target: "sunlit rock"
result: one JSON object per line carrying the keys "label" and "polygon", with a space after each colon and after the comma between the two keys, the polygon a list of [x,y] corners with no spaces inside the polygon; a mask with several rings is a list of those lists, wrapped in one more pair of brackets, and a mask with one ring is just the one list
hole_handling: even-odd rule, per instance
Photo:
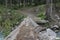
{"label": "sunlit rock", "polygon": [[43,28],[37,24],[29,17],[25,18],[23,22],[13,31],[3,40],[55,40],[56,35],[55,32],[54,32],[50,29],[49,29],[42,31],[41,31]]}

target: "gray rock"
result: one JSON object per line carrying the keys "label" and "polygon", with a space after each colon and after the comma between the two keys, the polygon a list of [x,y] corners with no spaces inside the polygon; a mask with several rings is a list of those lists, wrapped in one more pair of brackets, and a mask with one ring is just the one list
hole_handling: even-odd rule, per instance
{"label": "gray rock", "polygon": [[56,33],[50,29],[45,30],[47,31],[40,32],[38,36],[39,36],[40,40],[55,40],[56,36]]}
{"label": "gray rock", "polygon": [[43,28],[39,27],[39,25],[33,21],[30,17],[26,17],[28,18],[25,18],[23,22],[13,31],[3,40],[55,40],[56,35],[55,31],[54,33],[51,29],[48,29],[44,31],[40,32],[40,30]]}
{"label": "gray rock", "polygon": [[[21,40],[19,39],[26,40],[36,40],[34,31],[33,30],[35,27],[40,26],[34,22],[31,18],[27,17],[28,18],[25,18],[23,22],[13,31],[3,40]],[[21,36],[20,37],[20,35],[21,35]]]}

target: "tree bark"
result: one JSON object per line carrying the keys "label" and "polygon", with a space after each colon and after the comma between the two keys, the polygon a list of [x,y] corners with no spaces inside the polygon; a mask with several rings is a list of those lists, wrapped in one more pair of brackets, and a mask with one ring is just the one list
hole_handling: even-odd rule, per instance
{"label": "tree bark", "polygon": [[6,10],[7,8],[7,2],[9,1],[5,0],[6,4]]}
{"label": "tree bark", "polygon": [[50,15],[52,12],[52,6],[51,1],[53,0],[46,0],[46,13],[47,19],[50,19]]}

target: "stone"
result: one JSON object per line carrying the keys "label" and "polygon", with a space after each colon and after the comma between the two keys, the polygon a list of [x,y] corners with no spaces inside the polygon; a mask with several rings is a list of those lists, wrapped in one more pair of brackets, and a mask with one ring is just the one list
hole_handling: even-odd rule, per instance
{"label": "stone", "polygon": [[50,29],[45,30],[43,31],[39,31],[43,29],[43,28],[36,23],[29,17],[25,18],[23,22],[13,31],[3,40],[55,40],[56,34],[55,32]]}
{"label": "stone", "polygon": [[47,31],[43,31],[39,33],[39,36],[40,40],[55,40],[56,36],[56,33],[50,29],[45,30]]}
{"label": "stone", "polygon": [[54,28],[59,28],[59,26],[58,25],[54,25],[53,28],[56,27]]}
{"label": "stone", "polygon": [[38,26],[40,26],[34,22],[31,18],[27,17],[28,18],[25,18],[23,22],[13,31],[3,40],[37,40],[37,33],[34,32],[34,28]]}

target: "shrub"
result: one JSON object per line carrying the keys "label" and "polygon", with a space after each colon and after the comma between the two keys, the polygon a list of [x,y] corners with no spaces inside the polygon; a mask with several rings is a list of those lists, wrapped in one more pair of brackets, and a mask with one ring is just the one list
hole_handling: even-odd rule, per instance
{"label": "shrub", "polygon": [[43,12],[42,12],[37,15],[40,19],[41,17],[41,20],[44,20],[46,17]]}
{"label": "shrub", "polygon": [[18,26],[18,24],[22,21],[25,16],[20,13],[18,13],[18,12],[14,10],[11,10],[7,9],[10,11],[5,11],[4,9],[4,12],[0,11],[3,13],[0,13],[0,25],[3,29],[3,31],[2,31],[5,37],[13,30],[11,29],[16,27],[14,26]]}

